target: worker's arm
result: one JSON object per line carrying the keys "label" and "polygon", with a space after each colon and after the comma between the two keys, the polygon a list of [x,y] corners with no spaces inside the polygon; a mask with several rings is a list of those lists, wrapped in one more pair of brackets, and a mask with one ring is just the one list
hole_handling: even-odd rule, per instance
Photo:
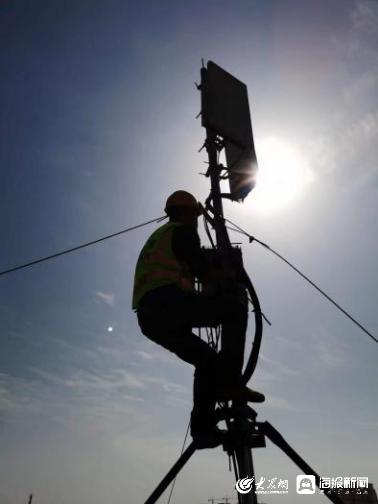
{"label": "worker's arm", "polygon": [[172,240],[172,248],[175,255],[181,260],[188,264],[191,273],[201,281],[205,281],[210,275],[210,266],[201,248],[200,239],[196,230],[193,226],[183,225],[174,229]]}
{"label": "worker's arm", "polygon": [[193,276],[199,279],[202,284],[202,293],[212,294],[228,285],[229,281],[234,279],[231,273],[225,272],[219,267],[209,264],[209,263],[201,247],[199,235],[194,227],[184,225],[174,229],[172,240],[172,245],[173,251],[178,258],[187,264]]}

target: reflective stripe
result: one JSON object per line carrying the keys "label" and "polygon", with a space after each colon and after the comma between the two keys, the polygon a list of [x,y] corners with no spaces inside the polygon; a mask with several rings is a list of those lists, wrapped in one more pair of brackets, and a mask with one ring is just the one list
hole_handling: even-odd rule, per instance
{"label": "reflective stripe", "polygon": [[[141,278],[141,284],[151,284],[157,281],[161,281],[172,280],[176,285],[177,281],[177,273],[173,271],[172,272],[166,271],[156,271],[148,273]],[[190,279],[183,277],[179,277],[179,286],[185,290],[190,290],[194,289],[193,283]]]}
{"label": "reflective stripe", "polygon": [[194,279],[190,273],[188,266],[177,258],[173,252],[172,247],[172,236],[173,230],[183,224],[177,223],[169,222],[156,230],[149,238],[143,248],[138,259],[135,274],[132,308],[136,309],[141,298],[148,292],[159,287],[166,285],[176,285],[182,289],[187,290],[194,290]]}

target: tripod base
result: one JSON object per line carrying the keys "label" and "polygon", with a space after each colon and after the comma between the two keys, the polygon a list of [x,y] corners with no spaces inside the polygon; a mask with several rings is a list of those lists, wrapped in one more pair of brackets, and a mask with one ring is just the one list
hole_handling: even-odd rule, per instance
{"label": "tripod base", "polygon": [[[217,410],[217,417],[218,421],[225,420],[228,427],[228,432],[225,440],[223,444],[223,448],[234,461],[237,460],[239,465],[241,458],[245,459],[241,462],[248,462],[246,455],[253,448],[265,447],[265,436],[275,444],[302,470],[303,474],[314,475],[316,483],[319,489],[320,477],[304,460],[285,440],[281,434],[268,422],[256,422],[257,413],[247,405],[240,408],[223,408]],[[154,504],[178,474],[197,449],[195,443],[192,442],[177,461],[145,502],[145,504]],[[342,500],[330,490],[325,490],[324,495],[328,497],[334,504],[343,504]],[[257,502],[253,485],[251,492],[253,493],[252,499],[248,502]],[[244,475],[253,477],[252,457],[250,457],[250,462],[251,470],[250,474]],[[236,473],[237,479],[245,476],[240,474]],[[238,494],[240,503],[240,497],[245,497]]]}

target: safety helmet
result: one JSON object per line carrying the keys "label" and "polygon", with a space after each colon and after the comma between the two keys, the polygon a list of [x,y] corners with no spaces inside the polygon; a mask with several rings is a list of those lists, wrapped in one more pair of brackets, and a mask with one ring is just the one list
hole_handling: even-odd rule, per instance
{"label": "safety helmet", "polygon": [[168,214],[168,209],[174,207],[185,207],[190,208],[196,211],[199,216],[202,213],[199,204],[195,198],[192,194],[183,190],[179,190],[172,193],[168,198],[166,202],[165,210]]}

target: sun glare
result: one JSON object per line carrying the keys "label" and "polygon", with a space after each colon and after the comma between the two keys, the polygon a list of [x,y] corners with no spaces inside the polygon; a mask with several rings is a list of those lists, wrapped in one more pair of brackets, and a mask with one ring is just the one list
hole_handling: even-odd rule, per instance
{"label": "sun glare", "polygon": [[313,180],[313,174],[305,160],[301,155],[299,151],[286,143],[273,137],[261,140],[256,147],[259,170],[258,169],[256,186],[247,199],[256,209],[265,213],[272,213],[290,205],[302,194],[305,186]]}

